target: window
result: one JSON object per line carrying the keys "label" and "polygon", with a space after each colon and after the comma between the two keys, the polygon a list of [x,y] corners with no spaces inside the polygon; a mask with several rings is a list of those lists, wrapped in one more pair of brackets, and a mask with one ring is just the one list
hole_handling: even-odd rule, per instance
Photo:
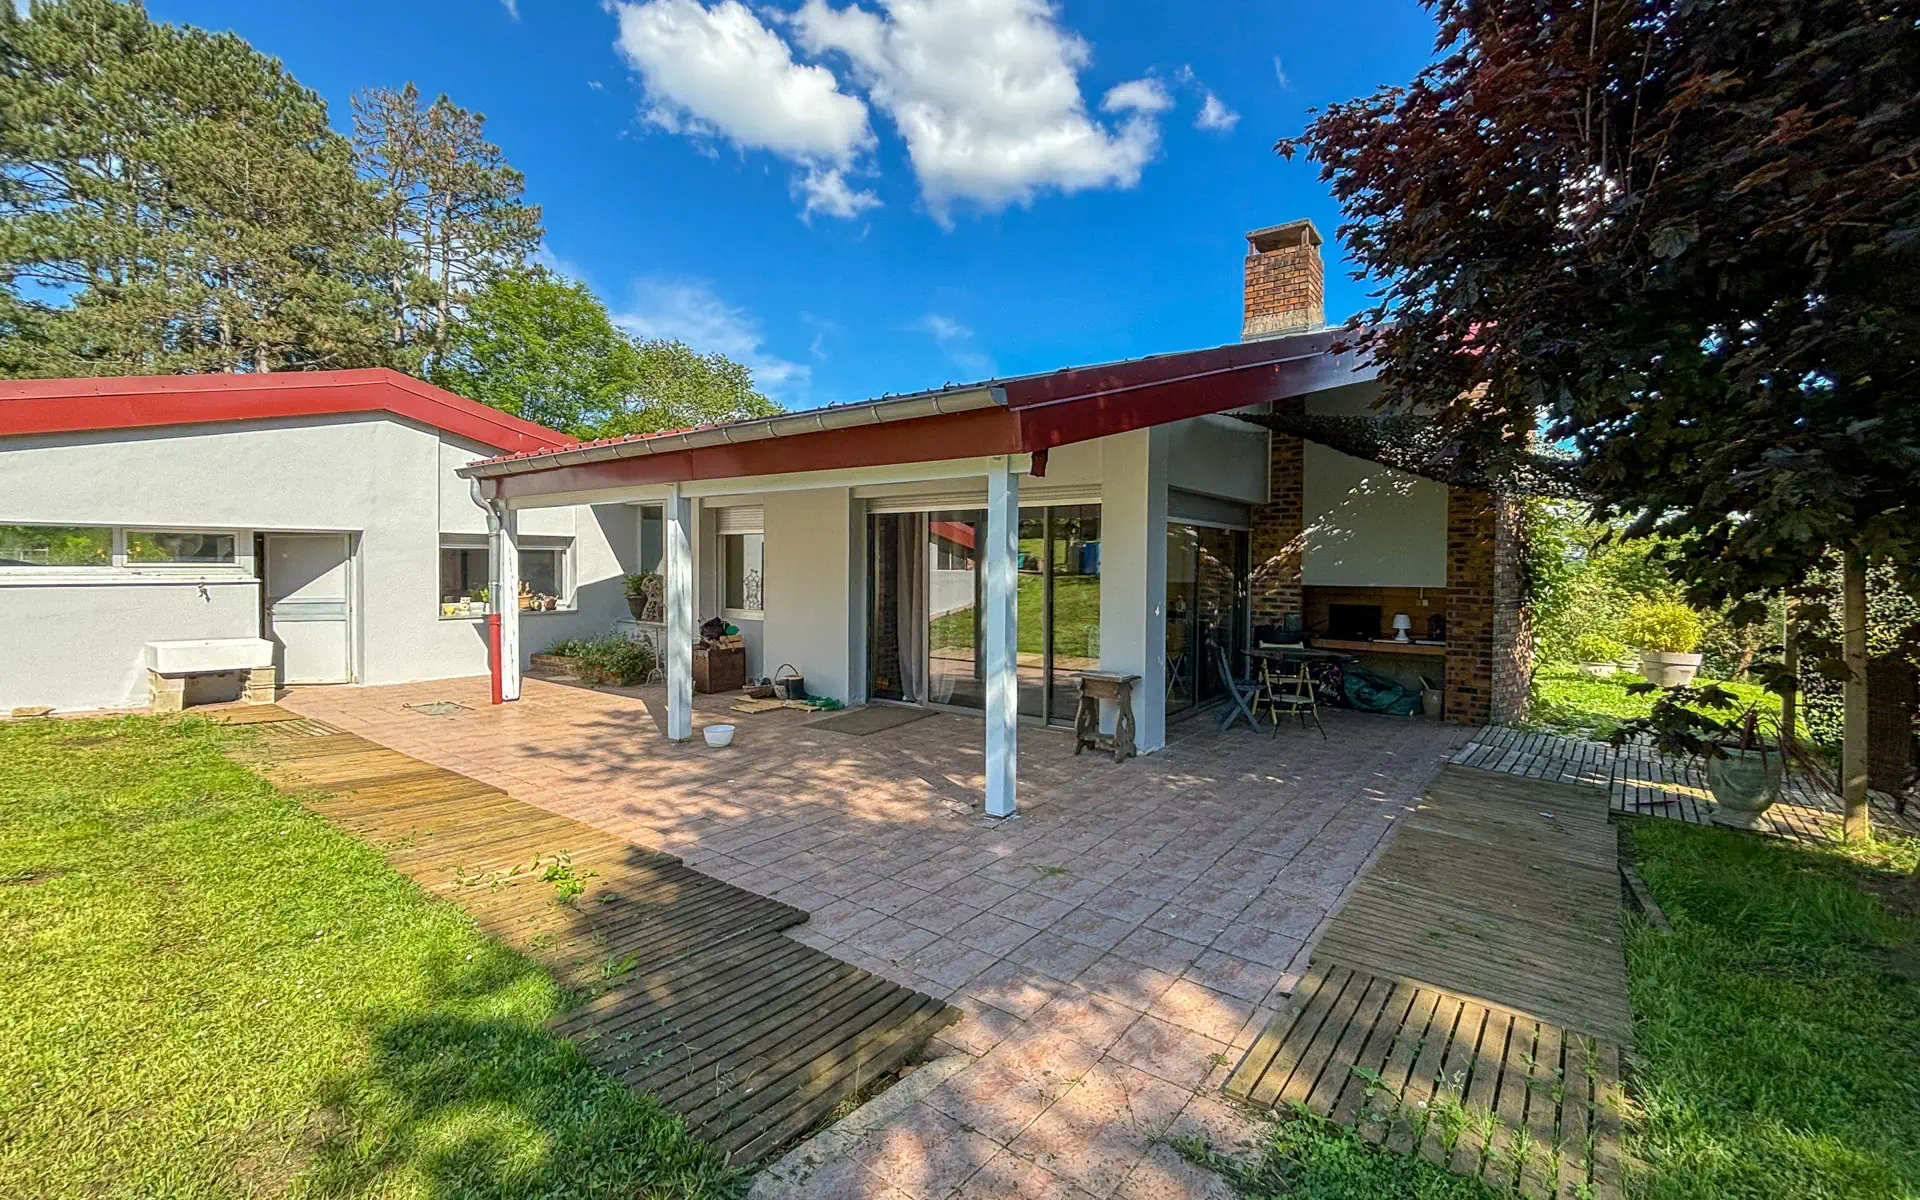
{"label": "window", "polygon": [[664,511],[661,505],[646,505],[639,508],[639,553],[638,573],[645,574],[661,573],[664,569]]}
{"label": "window", "polygon": [[728,610],[758,614],[763,611],[762,577],[763,569],[764,537],[760,533],[724,534],[720,538],[724,568],[724,605]]}
{"label": "window", "polygon": [[230,565],[236,562],[236,537],[230,533],[209,533],[205,532],[129,530],[126,535],[126,559],[129,566],[176,564],[183,565]]}
{"label": "window", "polygon": [[16,567],[113,567],[113,529],[106,527],[81,527],[14,525],[0,525],[0,569]]}
{"label": "window", "polygon": [[[441,539],[439,604],[441,617],[465,618],[497,611],[490,593],[491,565],[490,549],[484,538],[445,536]],[[521,544],[519,558],[522,595],[529,597],[555,597],[557,609],[571,605],[567,564],[571,541],[542,545]],[[536,611],[528,600],[519,607],[527,611]]]}

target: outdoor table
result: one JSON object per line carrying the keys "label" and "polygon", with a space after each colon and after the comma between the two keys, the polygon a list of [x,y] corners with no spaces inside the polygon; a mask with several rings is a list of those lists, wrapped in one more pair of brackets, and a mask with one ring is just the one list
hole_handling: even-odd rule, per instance
{"label": "outdoor table", "polygon": [[[1074,725],[1076,757],[1087,748],[1101,749],[1110,748],[1116,762],[1135,754],[1135,721],[1131,704],[1132,687],[1141,677],[1137,674],[1091,671],[1078,675],[1079,696]],[[1116,707],[1116,720],[1113,736],[1105,737],[1099,733],[1100,700],[1112,700]]]}

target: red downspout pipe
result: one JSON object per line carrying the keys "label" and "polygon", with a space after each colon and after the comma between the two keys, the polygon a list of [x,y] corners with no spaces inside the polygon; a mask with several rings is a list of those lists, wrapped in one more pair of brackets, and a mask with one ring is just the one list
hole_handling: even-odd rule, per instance
{"label": "red downspout pipe", "polygon": [[488,615],[488,647],[491,682],[491,704],[496,705],[504,704],[503,687],[503,667],[501,613],[495,612]]}

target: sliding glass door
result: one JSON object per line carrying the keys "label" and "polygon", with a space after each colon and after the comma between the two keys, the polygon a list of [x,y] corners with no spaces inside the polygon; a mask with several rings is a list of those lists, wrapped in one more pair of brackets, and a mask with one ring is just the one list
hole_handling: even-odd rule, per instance
{"label": "sliding glass door", "polygon": [[1247,624],[1248,534],[1244,531],[1169,522],[1167,528],[1167,670],[1166,707],[1170,714],[1210,702],[1226,693],[1219,671],[1222,650],[1232,670],[1241,671]]}
{"label": "sliding glass door", "polygon": [[[869,518],[869,691],[877,698],[977,709],[985,705],[982,550],[987,535],[984,510],[968,509],[874,515]],[[1023,508],[1019,527],[1016,676],[1019,713],[1027,717],[1069,723],[1077,700],[1076,672],[1097,668],[1099,660],[1100,511],[1098,505]]]}

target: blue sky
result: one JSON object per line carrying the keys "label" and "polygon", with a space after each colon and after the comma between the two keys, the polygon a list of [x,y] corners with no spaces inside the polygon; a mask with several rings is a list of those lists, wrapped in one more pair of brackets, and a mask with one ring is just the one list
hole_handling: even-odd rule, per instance
{"label": "blue sky", "polygon": [[[783,0],[752,8],[731,0],[396,0],[263,5],[256,0],[149,0],[155,18],[235,30],[325,96],[341,129],[356,89],[409,82],[487,114],[489,134],[527,177],[529,198],[543,206],[551,258],[595,288],[630,329],[675,336],[746,361],[773,397],[793,408],[1232,341],[1238,336],[1243,232],[1306,215],[1331,239],[1339,216],[1311,167],[1272,155],[1271,142],[1302,127],[1306,109],[1409,79],[1429,57],[1434,25],[1413,0],[1161,3],[1013,0]],[[1329,243],[1328,315],[1340,319],[1365,302]]]}

